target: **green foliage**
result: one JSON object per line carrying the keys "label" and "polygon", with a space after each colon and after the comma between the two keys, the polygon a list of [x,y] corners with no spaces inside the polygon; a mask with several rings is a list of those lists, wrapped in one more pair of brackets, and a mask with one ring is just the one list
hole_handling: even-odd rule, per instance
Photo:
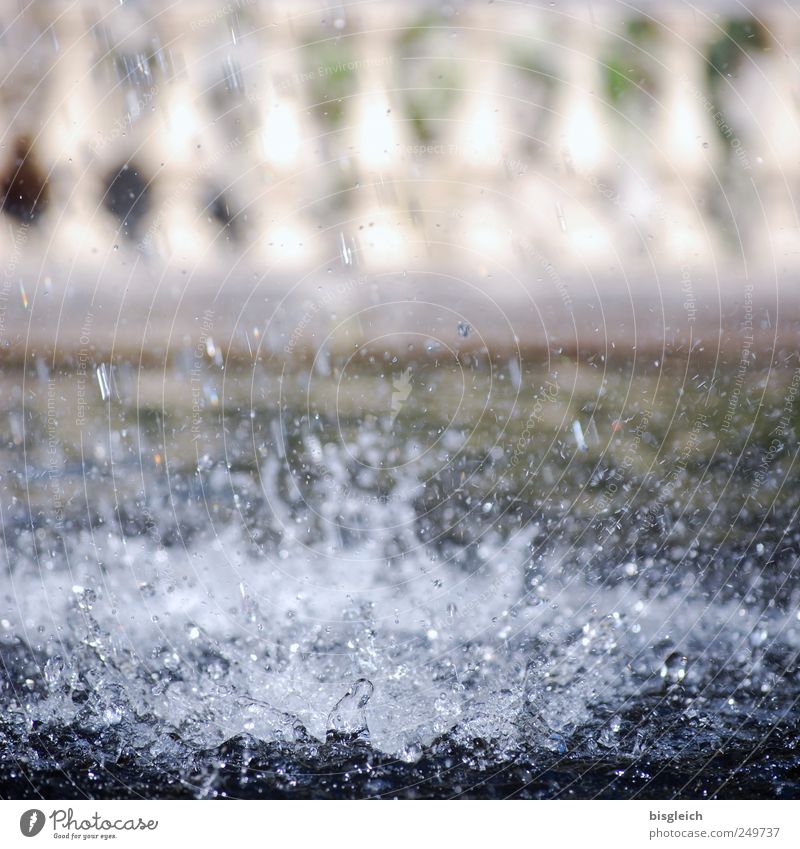
{"label": "green foliage", "polygon": [[401,55],[405,55],[419,48],[431,29],[443,26],[444,22],[441,16],[437,12],[429,11],[424,13],[411,25],[401,31],[396,43]]}
{"label": "green foliage", "polygon": [[762,25],[752,17],[741,19],[731,19],[727,24],[723,35],[711,44],[707,53],[707,78],[713,89],[722,77],[734,75],[737,71],[748,50],[763,50],[769,47],[769,38]]}
{"label": "green foliage", "polygon": [[432,66],[423,83],[418,87],[410,90],[405,94],[406,110],[419,141],[427,144],[435,140],[438,136],[437,130],[439,122],[450,114],[457,99],[459,86],[457,77],[449,66],[441,65]]}
{"label": "green foliage", "polygon": [[345,112],[342,101],[354,93],[356,89],[357,63],[354,53],[350,50],[347,40],[343,39],[336,42],[315,42],[304,45],[301,55],[300,81],[308,86],[314,103],[313,110],[319,119],[326,123],[336,126],[341,123]]}
{"label": "green foliage", "polygon": [[629,39],[635,44],[640,46],[649,41],[653,40],[657,34],[658,30],[658,24],[651,19],[644,17],[632,17],[625,23],[625,29]]}
{"label": "green foliage", "polygon": [[623,98],[630,93],[635,86],[628,74],[633,70],[617,56],[609,59],[604,65],[605,73],[606,92],[609,102],[617,106]]}

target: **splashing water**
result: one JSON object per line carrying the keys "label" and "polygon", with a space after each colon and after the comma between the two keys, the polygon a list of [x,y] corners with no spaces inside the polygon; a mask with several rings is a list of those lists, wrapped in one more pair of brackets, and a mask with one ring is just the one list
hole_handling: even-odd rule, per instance
{"label": "splashing water", "polygon": [[[793,705],[798,694],[796,588],[776,596],[755,562],[715,584],[711,565],[736,551],[703,542],[693,559],[710,552],[705,569],[679,568],[693,544],[677,527],[671,549],[654,550],[646,533],[622,556],[603,523],[604,545],[589,539],[577,505],[565,516],[562,498],[532,493],[513,466],[514,451],[497,454],[457,423],[434,435],[435,449],[423,451],[416,406],[429,400],[412,392],[400,418],[392,411],[390,372],[382,417],[361,419],[337,443],[321,417],[287,425],[287,413],[232,418],[226,458],[214,457],[210,433],[204,434],[193,473],[144,462],[137,473],[103,480],[103,454],[58,479],[66,515],[61,523],[31,526],[6,510],[7,556],[0,624],[3,782],[23,764],[64,794],[71,790],[68,762],[99,776],[91,792],[113,794],[121,781],[158,796],[172,775],[176,794],[380,795],[415,782],[418,795],[466,792],[480,785],[484,794],[555,795],[572,786],[583,795],[699,792],[690,780],[699,763],[709,762],[702,781],[735,792],[725,777],[766,734],[783,752],[784,773],[798,758],[788,754],[798,733]],[[575,445],[568,417],[559,440],[573,446],[571,487],[590,479],[595,447]],[[96,515],[83,518],[70,488],[94,479]],[[232,460],[254,426],[264,435],[253,465]],[[776,764],[768,778],[778,792],[791,792]],[[659,488],[629,516],[640,516],[659,503]],[[649,524],[622,518],[622,539]],[[141,428],[137,436],[148,456],[152,438]]]}

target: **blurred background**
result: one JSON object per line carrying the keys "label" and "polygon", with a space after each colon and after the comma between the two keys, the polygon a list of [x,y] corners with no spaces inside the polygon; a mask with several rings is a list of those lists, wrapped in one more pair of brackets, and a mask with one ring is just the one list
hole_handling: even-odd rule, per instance
{"label": "blurred background", "polygon": [[[63,320],[65,313],[80,324],[89,303],[105,302],[110,321],[94,325],[94,343],[139,345],[143,338],[132,316],[148,313],[156,324],[144,347],[163,346],[165,334],[188,325],[180,303],[190,291],[195,309],[220,294],[270,322],[275,349],[314,350],[331,323],[316,312],[298,329],[304,297],[323,290],[348,313],[379,300],[425,296],[482,315],[486,336],[502,347],[514,338],[541,348],[543,335],[565,344],[593,338],[597,310],[605,305],[632,345],[632,325],[656,318],[674,344],[687,325],[705,319],[710,333],[719,329],[719,303],[740,303],[751,293],[775,315],[800,266],[800,237],[794,200],[799,174],[797,49],[800,29],[795,9],[778,2],[753,3],[483,2],[334,3],[239,0],[164,4],[134,0],[82,3],[38,1],[2,4],[0,155],[3,346],[50,348],[60,315],[63,346],[77,346]],[[284,302],[277,314],[247,298],[253,292]],[[234,323],[226,326],[234,349],[247,349]],[[519,309],[529,318],[509,331],[507,312]],[[594,301],[586,316],[574,303]]]}

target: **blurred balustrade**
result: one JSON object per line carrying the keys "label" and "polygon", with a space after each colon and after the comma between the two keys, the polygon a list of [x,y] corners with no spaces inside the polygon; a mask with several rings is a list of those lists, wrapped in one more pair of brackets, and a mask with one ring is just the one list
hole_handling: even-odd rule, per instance
{"label": "blurred balustrade", "polygon": [[750,15],[734,4],[647,4],[494,2],[330,4],[241,0],[171,4],[34,0],[20,14],[17,2],[0,5],[1,172],[6,190],[0,248],[9,256],[24,224],[27,257],[68,268],[110,268],[110,253],[128,263],[228,270],[233,262],[296,273],[356,267],[365,272],[428,268],[543,275],[540,258],[562,273],[577,270],[603,275],[726,269],[737,275],[800,269],[800,238],[794,194],[800,170],[797,51],[800,27],[796,11],[779,2],[754,5]]}

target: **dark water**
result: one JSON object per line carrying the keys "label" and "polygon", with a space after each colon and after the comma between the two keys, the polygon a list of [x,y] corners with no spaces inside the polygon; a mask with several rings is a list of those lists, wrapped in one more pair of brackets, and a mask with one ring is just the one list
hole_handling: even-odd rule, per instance
{"label": "dark water", "polygon": [[399,365],[329,376],[223,371],[211,361],[198,389],[175,372],[167,389],[130,369],[111,367],[90,388],[90,403],[76,411],[74,373],[39,370],[6,375],[2,488],[3,548],[0,581],[0,791],[2,797],[454,797],[613,798],[796,797],[800,773],[798,524],[796,488],[797,417],[792,367],[749,373],[742,387],[729,376],[688,378],[684,368],[610,378],[590,367],[564,363],[557,373],[501,364],[495,372],[475,363],[466,395],[453,375],[413,362],[407,397]]}

